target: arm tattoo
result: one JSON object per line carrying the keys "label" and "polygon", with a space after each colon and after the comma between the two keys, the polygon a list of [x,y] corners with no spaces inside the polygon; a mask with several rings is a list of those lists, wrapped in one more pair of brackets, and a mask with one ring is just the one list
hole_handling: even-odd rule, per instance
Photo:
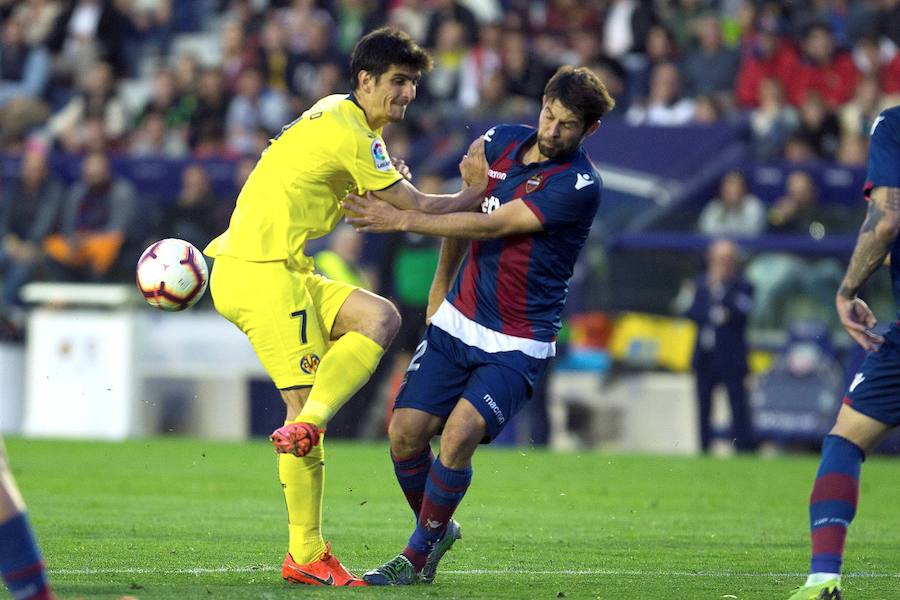
{"label": "arm tattoo", "polygon": [[[845,275],[838,292],[839,296],[849,299],[854,298],[862,286],[869,277],[883,262],[895,241],[897,235],[885,235],[877,230],[878,225],[884,220],[887,213],[900,213],[900,188],[888,188],[886,196],[878,202],[873,198],[870,202],[866,217],[861,227],[855,248]],[[896,219],[898,215],[894,214],[887,218]]]}

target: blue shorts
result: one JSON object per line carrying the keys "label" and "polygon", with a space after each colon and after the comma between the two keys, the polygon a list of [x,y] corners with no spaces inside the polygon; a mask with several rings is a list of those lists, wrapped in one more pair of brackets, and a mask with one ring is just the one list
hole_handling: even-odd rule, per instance
{"label": "blue shorts", "polygon": [[449,416],[460,398],[464,398],[479,411],[487,425],[487,442],[495,438],[531,397],[534,387],[546,368],[549,359],[534,358],[518,351],[490,353],[465,344],[455,337],[435,326],[428,326],[423,340],[418,344],[393,408],[412,408],[444,418]]}
{"label": "blue shorts", "polygon": [[844,403],[863,414],[892,427],[900,424],[900,329],[895,322],[885,335],[885,341],[878,352],[870,352],[856,374],[844,399]]}

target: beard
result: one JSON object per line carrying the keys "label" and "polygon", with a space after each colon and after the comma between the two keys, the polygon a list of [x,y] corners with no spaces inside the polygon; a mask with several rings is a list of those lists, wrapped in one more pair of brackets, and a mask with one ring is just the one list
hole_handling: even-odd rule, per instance
{"label": "beard", "polygon": [[554,143],[543,140],[539,137],[537,142],[539,151],[543,156],[554,160],[571,152],[573,148],[565,146],[560,143]]}

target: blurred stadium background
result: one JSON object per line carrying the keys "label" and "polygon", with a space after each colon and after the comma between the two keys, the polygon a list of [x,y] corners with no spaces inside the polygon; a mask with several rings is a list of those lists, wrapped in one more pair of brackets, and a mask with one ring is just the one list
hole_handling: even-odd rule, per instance
{"label": "blurred stadium background", "polygon": [[[436,62],[405,122],[385,132],[390,152],[410,163],[420,188],[454,189],[458,157],[471,139],[496,121],[533,121],[546,77],[561,63],[589,66],[601,75],[618,103],[588,147],[605,180],[604,201],[572,286],[559,360],[536,402],[509,430],[507,442],[693,453],[697,440],[689,363],[695,327],[678,316],[681,285],[703,269],[703,254],[712,236],[739,238],[757,300],[750,324],[753,412],[760,439],[780,446],[816,444],[861,356],[838,327],[831,300],[861,221],[867,131],[879,110],[900,98],[900,6],[892,1],[843,2],[567,0],[232,0],[0,0],[0,192],[2,360],[0,430],[9,433],[113,438],[173,432],[236,437],[264,434],[279,420],[280,402],[240,338],[204,304],[185,315],[150,314],[129,286],[138,252],[154,239],[179,236],[201,247],[225,226],[237,191],[270,136],[320,96],[347,90],[347,54],[360,34],[384,23],[403,28],[433,52]],[[408,325],[376,377],[333,424],[334,435],[379,437],[397,373],[414,346],[437,245],[415,236],[358,237],[340,231],[316,244],[320,268],[334,277],[353,277],[400,304]],[[865,291],[883,323],[895,310],[883,272]],[[32,415],[65,408],[71,419],[44,425]],[[92,250],[78,253],[65,243],[75,235],[96,240]],[[728,447],[727,414],[716,429]],[[211,411],[231,417],[209,425]]]}

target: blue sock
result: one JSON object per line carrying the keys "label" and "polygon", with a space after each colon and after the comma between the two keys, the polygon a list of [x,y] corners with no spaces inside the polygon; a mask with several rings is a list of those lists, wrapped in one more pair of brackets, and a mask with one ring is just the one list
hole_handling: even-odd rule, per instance
{"label": "blue sock", "polygon": [[0,570],[14,600],[26,600],[51,597],[48,580],[40,552],[25,513],[21,513],[0,525]]}
{"label": "blue sock", "polygon": [[855,515],[858,501],[861,464],[865,458],[863,451],[856,445],[840,436],[829,435],[824,438],[819,468],[811,495],[809,512],[812,546],[811,573],[840,573],[847,530]]}
{"label": "blue sock", "polygon": [[418,453],[409,457],[398,457],[391,453],[391,457],[398,482],[414,514],[418,518],[421,507],[429,471],[434,460],[431,447],[428,446]]}
{"label": "blue sock", "polygon": [[470,485],[473,471],[471,467],[464,469],[456,470],[445,467],[438,457],[431,466],[417,525],[403,553],[418,571],[422,569],[435,543],[444,535],[449,521]]}

